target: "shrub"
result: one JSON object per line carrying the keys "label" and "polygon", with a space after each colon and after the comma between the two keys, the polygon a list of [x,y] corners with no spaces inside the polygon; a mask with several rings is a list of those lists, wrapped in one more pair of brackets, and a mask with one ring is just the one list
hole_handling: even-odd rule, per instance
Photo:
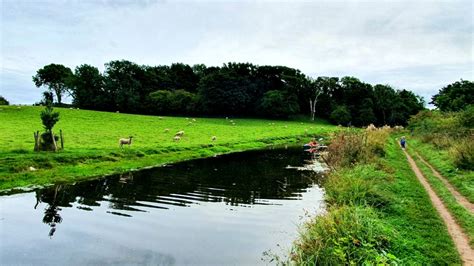
{"label": "shrub", "polygon": [[351,130],[337,133],[337,135],[333,138],[331,143],[328,147],[328,153],[327,160],[330,165],[335,168],[348,166],[360,162],[371,162],[375,156],[383,156],[385,153],[385,144],[389,134],[389,128],[385,129],[380,129],[373,131],[361,131]]}
{"label": "shrub", "polygon": [[381,182],[385,175],[383,172],[376,170],[374,166],[370,165],[359,165],[353,168],[344,169],[333,173],[329,176],[325,184],[326,192],[326,200],[330,206],[339,205],[364,205],[376,207],[383,207],[389,202],[384,196],[379,193],[376,184]]}
{"label": "shrub", "polygon": [[2,96],[0,96],[0,105],[9,105],[9,102]]}
{"label": "shrub", "polygon": [[328,147],[328,153],[327,160],[330,165],[335,168],[340,167],[349,166],[359,161],[364,158],[362,154],[364,150],[364,134],[356,131],[347,131],[345,132],[340,132],[332,139],[331,143]]}
{"label": "shrub", "polygon": [[346,106],[342,105],[337,107],[331,112],[330,116],[330,120],[335,123],[337,124],[344,125],[348,125],[351,120],[352,119],[351,114]]}
{"label": "shrub", "polygon": [[454,144],[450,150],[450,152],[453,158],[454,164],[461,169],[470,170],[474,170],[474,137],[471,136],[470,138],[465,138],[461,140]]}
{"label": "shrub", "polygon": [[391,239],[393,238],[393,232],[387,229],[384,223],[371,208],[366,207],[344,206],[336,209],[332,209],[329,213],[315,218],[305,225],[301,233],[300,241],[296,242],[293,248],[290,260],[298,265],[374,265],[395,263],[398,261],[395,256],[387,252],[390,246]]}

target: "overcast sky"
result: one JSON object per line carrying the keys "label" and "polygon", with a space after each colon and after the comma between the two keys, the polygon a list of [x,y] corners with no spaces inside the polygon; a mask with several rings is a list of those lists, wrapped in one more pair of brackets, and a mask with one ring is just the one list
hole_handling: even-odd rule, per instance
{"label": "overcast sky", "polygon": [[190,64],[202,63],[217,66],[227,62],[249,62],[260,65],[283,65],[299,69],[308,76],[354,76],[372,84],[389,84],[399,89],[409,89],[424,97],[428,101],[441,87],[461,79],[473,80],[473,6],[472,1],[251,1],[132,1],[78,0],[74,1],[1,0],[1,47],[0,94],[13,103],[33,103],[40,100],[42,90],[35,88],[31,78],[39,68],[50,63],[64,64],[72,69],[81,64],[87,63],[103,69],[106,62],[118,59],[126,59],[140,64],[161,65],[179,62]]}

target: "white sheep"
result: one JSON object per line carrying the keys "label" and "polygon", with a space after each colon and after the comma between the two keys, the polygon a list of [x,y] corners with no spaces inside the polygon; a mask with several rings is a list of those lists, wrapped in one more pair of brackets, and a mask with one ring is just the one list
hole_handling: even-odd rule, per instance
{"label": "white sheep", "polygon": [[158,119],[161,120],[164,118],[160,116],[159,115]]}
{"label": "white sheep", "polygon": [[127,139],[128,138],[123,138],[119,139],[119,144],[120,148],[123,148],[123,145],[129,145],[129,146],[132,144],[132,140],[133,136],[131,136]]}
{"label": "white sheep", "polygon": [[170,130],[171,129],[167,128],[163,131],[166,133],[170,131]]}
{"label": "white sheep", "polygon": [[216,141],[217,139],[217,137],[216,136],[212,136],[211,141]]}
{"label": "white sheep", "polygon": [[175,135],[175,136],[179,136],[180,137],[184,135],[184,131],[178,131]]}
{"label": "white sheep", "polygon": [[193,122],[196,122],[196,119],[192,119]]}
{"label": "white sheep", "polygon": [[172,139],[175,141],[178,141],[182,138],[180,136],[176,136]]}

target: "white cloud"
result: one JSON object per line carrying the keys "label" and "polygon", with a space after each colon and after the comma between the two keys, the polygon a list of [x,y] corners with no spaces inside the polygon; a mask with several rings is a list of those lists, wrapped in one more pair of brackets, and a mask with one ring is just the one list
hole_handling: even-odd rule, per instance
{"label": "white cloud", "polygon": [[[283,65],[298,68],[309,75],[352,75],[372,83],[387,83],[412,90],[424,96],[429,96],[437,92],[439,88],[460,78],[469,79],[473,78],[472,3],[468,1],[381,1],[359,2],[322,1],[314,2],[251,1],[235,2],[221,1],[177,2],[155,1],[50,1],[42,2],[3,0],[1,22],[1,82],[0,93],[13,102],[24,103],[38,101],[38,95],[34,93],[31,77],[37,69],[52,62],[64,64],[72,68],[83,63],[88,63],[103,68],[103,64],[113,59],[127,59],[142,64],[154,65],[181,62],[190,64],[201,63],[216,65],[231,61],[260,64]],[[17,94],[22,89],[26,95]]]}

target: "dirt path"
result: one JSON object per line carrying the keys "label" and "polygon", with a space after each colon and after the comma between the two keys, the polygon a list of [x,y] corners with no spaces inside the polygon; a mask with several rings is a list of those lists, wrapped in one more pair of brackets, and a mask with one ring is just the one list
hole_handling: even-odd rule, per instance
{"label": "dirt path", "polygon": [[474,214],[474,204],[472,203],[457,191],[449,182],[446,178],[445,178],[435,169],[417,153],[416,152],[417,157],[427,166],[428,166],[436,177],[440,179],[447,188],[455,198],[458,203],[459,203],[472,213]]}
{"label": "dirt path", "polygon": [[461,257],[462,261],[464,265],[474,265],[474,251],[469,245],[468,237],[464,233],[459,225],[455,221],[452,216],[444,205],[439,197],[435,193],[410,155],[404,150],[404,152],[411,167],[413,171],[416,175],[418,179],[428,193],[430,198],[433,205],[440,215],[447,227],[449,233]]}

